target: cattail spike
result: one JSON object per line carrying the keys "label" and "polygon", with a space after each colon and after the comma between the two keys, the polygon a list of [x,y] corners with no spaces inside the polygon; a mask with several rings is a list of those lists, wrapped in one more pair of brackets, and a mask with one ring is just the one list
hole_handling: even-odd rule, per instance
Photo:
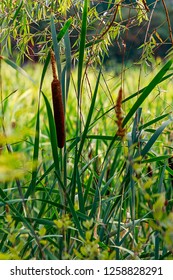
{"label": "cattail spike", "polygon": [[51,61],[53,77],[53,80],[51,84],[52,95],[53,105],[54,117],[56,129],[57,138],[58,146],[59,148],[63,148],[65,143],[65,128],[64,109],[62,97],[61,85],[59,80],[57,79],[55,63],[55,59],[53,51],[51,49]]}
{"label": "cattail spike", "polygon": [[117,118],[116,122],[118,127],[118,130],[116,134],[122,138],[125,136],[125,128],[122,127],[122,123],[124,116],[123,118],[122,111],[122,105],[123,91],[121,87],[118,94],[118,95],[116,104],[115,109],[116,116]]}
{"label": "cattail spike", "polygon": [[50,51],[51,59],[52,71],[53,75],[53,79],[57,80],[56,67],[56,63],[54,53],[52,50],[52,48]]}

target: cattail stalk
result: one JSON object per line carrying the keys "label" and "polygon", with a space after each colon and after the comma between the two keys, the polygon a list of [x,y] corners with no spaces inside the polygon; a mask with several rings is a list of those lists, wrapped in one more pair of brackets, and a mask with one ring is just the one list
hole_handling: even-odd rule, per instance
{"label": "cattail stalk", "polygon": [[59,148],[63,148],[65,143],[65,126],[64,113],[64,109],[62,97],[61,85],[60,82],[57,77],[55,63],[55,57],[53,52],[51,49],[51,61],[53,77],[53,80],[51,84],[52,96],[53,104],[54,118],[55,122],[57,139],[58,145]]}
{"label": "cattail stalk", "polygon": [[121,137],[122,139],[125,135],[125,128],[122,127],[123,119],[124,118],[122,114],[122,104],[123,92],[121,87],[118,94],[118,95],[116,104],[115,109],[116,116],[117,118],[116,122],[118,127],[118,131],[117,131],[116,135]]}

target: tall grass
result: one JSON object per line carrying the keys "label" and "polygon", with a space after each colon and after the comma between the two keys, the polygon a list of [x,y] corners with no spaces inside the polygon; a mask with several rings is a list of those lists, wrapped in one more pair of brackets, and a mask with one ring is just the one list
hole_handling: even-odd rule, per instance
{"label": "tall grass", "polygon": [[[117,134],[118,129],[115,108],[121,81],[113,73],[106,73],[102,64],[99,69],[90,69],[84,63],[85,43],[87,15],[87,1],[85,1],[83,13],[79,53],[79,62],[77,71],[71,69],[68,30],[68,23],[62,29],[60,35],[56,34],[53,15],[50,22],[52,39],[59,78],[61,82],[65,114],[66,134],[66,142],[63,150],[57,147],[56,132],[53,111],[52,113],[51,86],[52,75],[49,68],[50,54],[43,65],[36,66],[33,77],[33,71],[29,69],[25,71],[12,63],[9,59],[2,57],[3,66],[7,71],[3,77],[4,95],[1,104],[1,111],[0,170],[0,205],[1,209],[0,220],[0,259],[7,259],[165,259],[173,257],[172,222],[172,178],[173,172],[168,163],[172,149],[171,116],[172,110],[170,94],[172,89],[172,60],[168,61],[161,66],[156,68],[154,73],[143,79],[145,86],[137,92],[138,85],[132,78],[132,71],[126,73],[123,92],[132,92],[121,102],[121,129],[125,128],[123,135]],[[66,65],[61,64],[61,58],[57,43],[64,37]],[[32,78],[40,77],[40,82],[32,85],[30,80],[24,84],[21,77],[31,71]],[[14,69],[12,70],[4,66],[6,61]],[[11,72],[17,79],[8,80]]]}

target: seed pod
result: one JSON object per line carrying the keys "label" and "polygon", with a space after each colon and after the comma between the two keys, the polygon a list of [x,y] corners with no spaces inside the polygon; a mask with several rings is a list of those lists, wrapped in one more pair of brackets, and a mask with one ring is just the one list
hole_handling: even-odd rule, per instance
{"label": "seed pod", "polygon": [[57,78],[57,80],[54,79],[51,84],[52,94],[53,106],[54,114],[54,118],[55,122],[56,130],[58,145],[59,148],[63,148],[64,147],[65,139],[65,133],[64,114],[64,109],[62,99],[61,87],[60,82]]}
{"label": "seed pod", "polygon": [[57,139],[59,149],[64,147],[65,139],[65,132],[64,113],[64,109],[62,97],[61,85],[59,80],[57,79],[55,63],[55,58],[53,53],[51,50],[51,60],[53,76],[53,80],[51,84],[52,95],[53,105],[54,117],[56,129]]}

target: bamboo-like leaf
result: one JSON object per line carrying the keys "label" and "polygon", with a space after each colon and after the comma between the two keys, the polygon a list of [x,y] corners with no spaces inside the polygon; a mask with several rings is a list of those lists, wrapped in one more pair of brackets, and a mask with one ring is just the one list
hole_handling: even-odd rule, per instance
{"label": "bamboo-like leaf", "polygon": [[10,23],[11,27],[12,25],[19,13],[23,5],[23,0],[22,0],[18,6],[18,7],[15,12],[14,16],[11,22]]}
{"label": "bamboo-like leaf", "polygon": [[136,111],[141,105],[148,96],[157,85],[162,79],[163,77],[170,68],[172,64],[172,60],[171,60],[167,62],[159,72],[153,79],[148,86],[147,86],[143,92],[139,97],[130,110],[126,117],[124,118],[123,123],[123,127],[124,127],[134,114]]}

